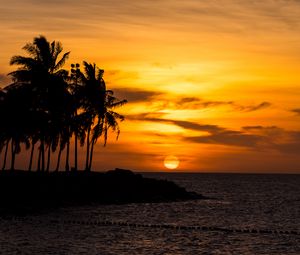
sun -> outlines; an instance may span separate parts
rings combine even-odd
[[[178,158],[176,156],[171,155],[167,156],[164,160],[164,166],[168,169],[175,169],[179,166],[179,162],[180,162]]]

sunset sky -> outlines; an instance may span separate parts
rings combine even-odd
[[[0,40],[1,44],[0,63],[0,87],[8,85],[10,81],[6,74],[16,68],[8,65],[12,55],[24,55],[23,46],[37,36],[44,35],[49,41],[56,40],[62,42],[65,51],[72,51],[65,68],[69,69],[71,63],[94,62],[105,71],[105,80],[109,89],[113,90],[120,99],[128,99],[129,103],[119,111],[127,117],[121,125],[121,133],[118,141],[111,135],[107,146],[98,145],[95,152],[94,169],[103,170],[119,167],[139,171],[168,171],[162,163],[167,155],[174,155],[181,161],[176,171],[185,172],[261,172],[300,173],[300,0],[212,0],[208,1],[192,0],[181,1],[177,0],[138,0],[59,0],[0,0]],[[29,152],[18,155],[16,167],[22,167],[28,159]]]

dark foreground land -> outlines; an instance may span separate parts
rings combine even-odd
[[[183,188],[170,181],[142,177],[142,175],[134,173],[128,170],[118,169],[104,173],[92,172],[68,172],[46,173],[18,171],[5,171],[0,173],[0,213],[11,212],[25,212],[62,206],[71,206],[91,204],[116,204],[131,203],[154,202],[167,202],[180,201],[205,198],[203,196],[192,192],[188,192]]]

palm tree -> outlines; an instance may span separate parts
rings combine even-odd
[[[27,122],[28,124],[29,109],[28,104],[29,106],[30,102],[29,96],[30,92],[26,87],[10,85],[4,88],[5,94],[4,99],[2,103],[3,110],[1,114],[5,121],[2,125],[2,140],[6,140],[5,158],[3,167],[5,168],[7,151],[9,142],[11,146],[11,170],[14,170],[15,160],[16,155],[21,151],[21,143],[25,144],[27,150],[29,147],[28,127]]]
[[[5,170],[7,157],[9,145],[9,140],[4,141],[6,142],[1,142],[1,151],[2,151],[4,146],[5,146],[5,150],[3,160],[2,170]]]
[[[5,148],[3,168],[5,168],[9,145],[11,150],[11,169],[14,170],[15,157],[21,150],[21,145],[25,145],[27,149],[31,148],[28,170],[31,172],[35,148],[38,146],[37,170],[50,171],[51,155],[59,147],[56,169],[58,172],[62,150],[66,149],[66,157],[65,168],[67,172],[70,168],[69,159],[71,137],[74,135],[74,170],[78,170],[78,140],[82,146],[86,143],[86,154],[85,171],[91,171],[94,147],[99,138],[103,136],[105,146],[109,130],[120,132],[118,122],[124,120],[124,116],[114,112],[114,108],[123,105],[127,101],[115,98],[112,91],[106,90],[106,85],[103,79],[103,71],[94,64],[83,62],[84,68],[84,74],[80,71],[79,64],[72,65],[70,77],[67,71],[62,68],[70,53],[64,53],[60,59],[63,49],[60,42],[48,42],[44,36],[35,37],[32,43],[26,44],[23,48],[30,56],[15,56],[11,58],[10,64],[20,66],[17,70],[10,73],[13,83],[0,92],[0,118],[6,120],[4,124],[0,126],[0,152]]]
[[[116,139],[118,139],[120,132],[119,124],[118,121],[122,121],[125,119],[124,116],[117,113],[113,111],[115,108],[120,107],[126,103],[127,103],[127,100],[119,100],[115,97],[113,95],[113,91],[109,90],[107,90],[105,99],[103,112],[98,112],[97,117],[97,123],[94,127],[93,129],[93,133],[91,141],[91,147],[89,167],[89,172],[91,169],[92,165],[92,161],[94,149],[94,145],[96,144],[98,139],[103,135],[104,137],[103,145],[105,146],[107,142],[108,136],[108,131],[111,130],[117,133],[117,135]]]
[[[52,139],[57,140],[57,134],[47,132],[49,129],[49,124],[54,125],[54,119],[59,119],[62,112],[56,109],[63,109],[61,98],[65,98],[62,94],[67,93],[67,85],[66,80],[68,72],[62,68],[70,53],[71,52],[64,53],[60,60],[58,56],[62,53],[63,49],[60,42],[55,42],[49,43],[44,36],[41,36],[34,38],[33,43],[26,44],[23,48],[29,55],[29,57],[19,56],[15,56],[11,58],[10,64],[21,66],[15,71],[9,73],[13,80],[13,85],[16,86],[26,87],[30,89],[33,99],[29,108],[30,111],[34,111],[43,116],[42,119],[44,121],[39,121],[38,138],[40,144],[39,149],[39,161],[41,161],[41,170],[45,171],[45,150],[47,144],[50,150]]]
[[[0,126],[0,152],[2,152],[4,148],[3,162],[2,169],[3,170],[5,170],[7,157],[9,145],[9,140],[6,133],[8,124],[6,120],[5,102],[6,94],[4,90],[0,88],[0,119],[2,120],[1,123],[2,123]]]
[[[97,104],[103,104],[104,100],[105,88],[103,87],[102,78],[100,75],[102,72],[102,70],[98,69],[95,64],[90,64],[86,62],[83,62],[84,68],[84,74],[81,75],[82,85],[79,89],[79,92],[82,96],[81,100],[84,113],[84,123],[86,134],[86,157],[85,170],[88,171],[89,169],[90,147],[90,135],[92,127],[94,123],[94,119],[96,115],[95,109]]]
[[[109,129],[119,132],[118,120],[124,120],[124,117],[112,111],[113,108],[120,106],[126,103],[126,100],[118,101],[113,95],[112,91],[106,90],[106,86],[105,82],[103,78],[104,71],[98,68],[95,64],[91,64],[84,61],[83,64],[85,73],[81,77],[83,85],[81,88],[81,93],[83,96],[83,106],[86,116],[85,123],[87,135],[86,136],[86,162],[85,171],[90,171],[91,170],[93,154],[94,150],[94,146],[100,136],[104,135],[104,144],[106,144]]]
[[[80,69],[80,65],[77,63],[75,64],[71,64],[71,76],[70,78],[72,82],[71,86],[71,91],[73,98],[73,112],[74,110],[72,121],[73,119],[72,124],[74,135],[74,166],[73,170],[76,171],[78,170],[78,136],[80,125],[80,123],[78,117],[78,112],[77,112],[80,108],[81,98],[80,91],[79,86],[80,88],[80,80],[82,76]]]

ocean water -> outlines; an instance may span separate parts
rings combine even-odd
[[[161,173],[157,174],[142,174],[145,176],[171,180],[191,191],[196,191],[210,198],[206,200],[167,203],[114,205],[94,205],[71,208],[63,208],[49,212],[21,217],[0,219],[0,254],[129,254],[168,254],[172,255],[183,254],[300,254],[300,235],[290,233],[293,231],[300,232],[300,175],[269,175],[247,174],[174,174]],[[221,231],[217,228],[232,229],[242,231],[249,229],[259,233],[250,233]],[[288,231],[288,234],[277,234],[273,231]],[[111,225],[96,224],[107,220]],[[163,225],[174,226],[174,228],[158,227]],[[125,222],[132,225],[119,225],[119,222]],[[269,230],[273,233],[264,233],[259,230]],[[201,228],[204,226],[210,228],[207,232]],[[176,225],[183,228],[176,229]]]

